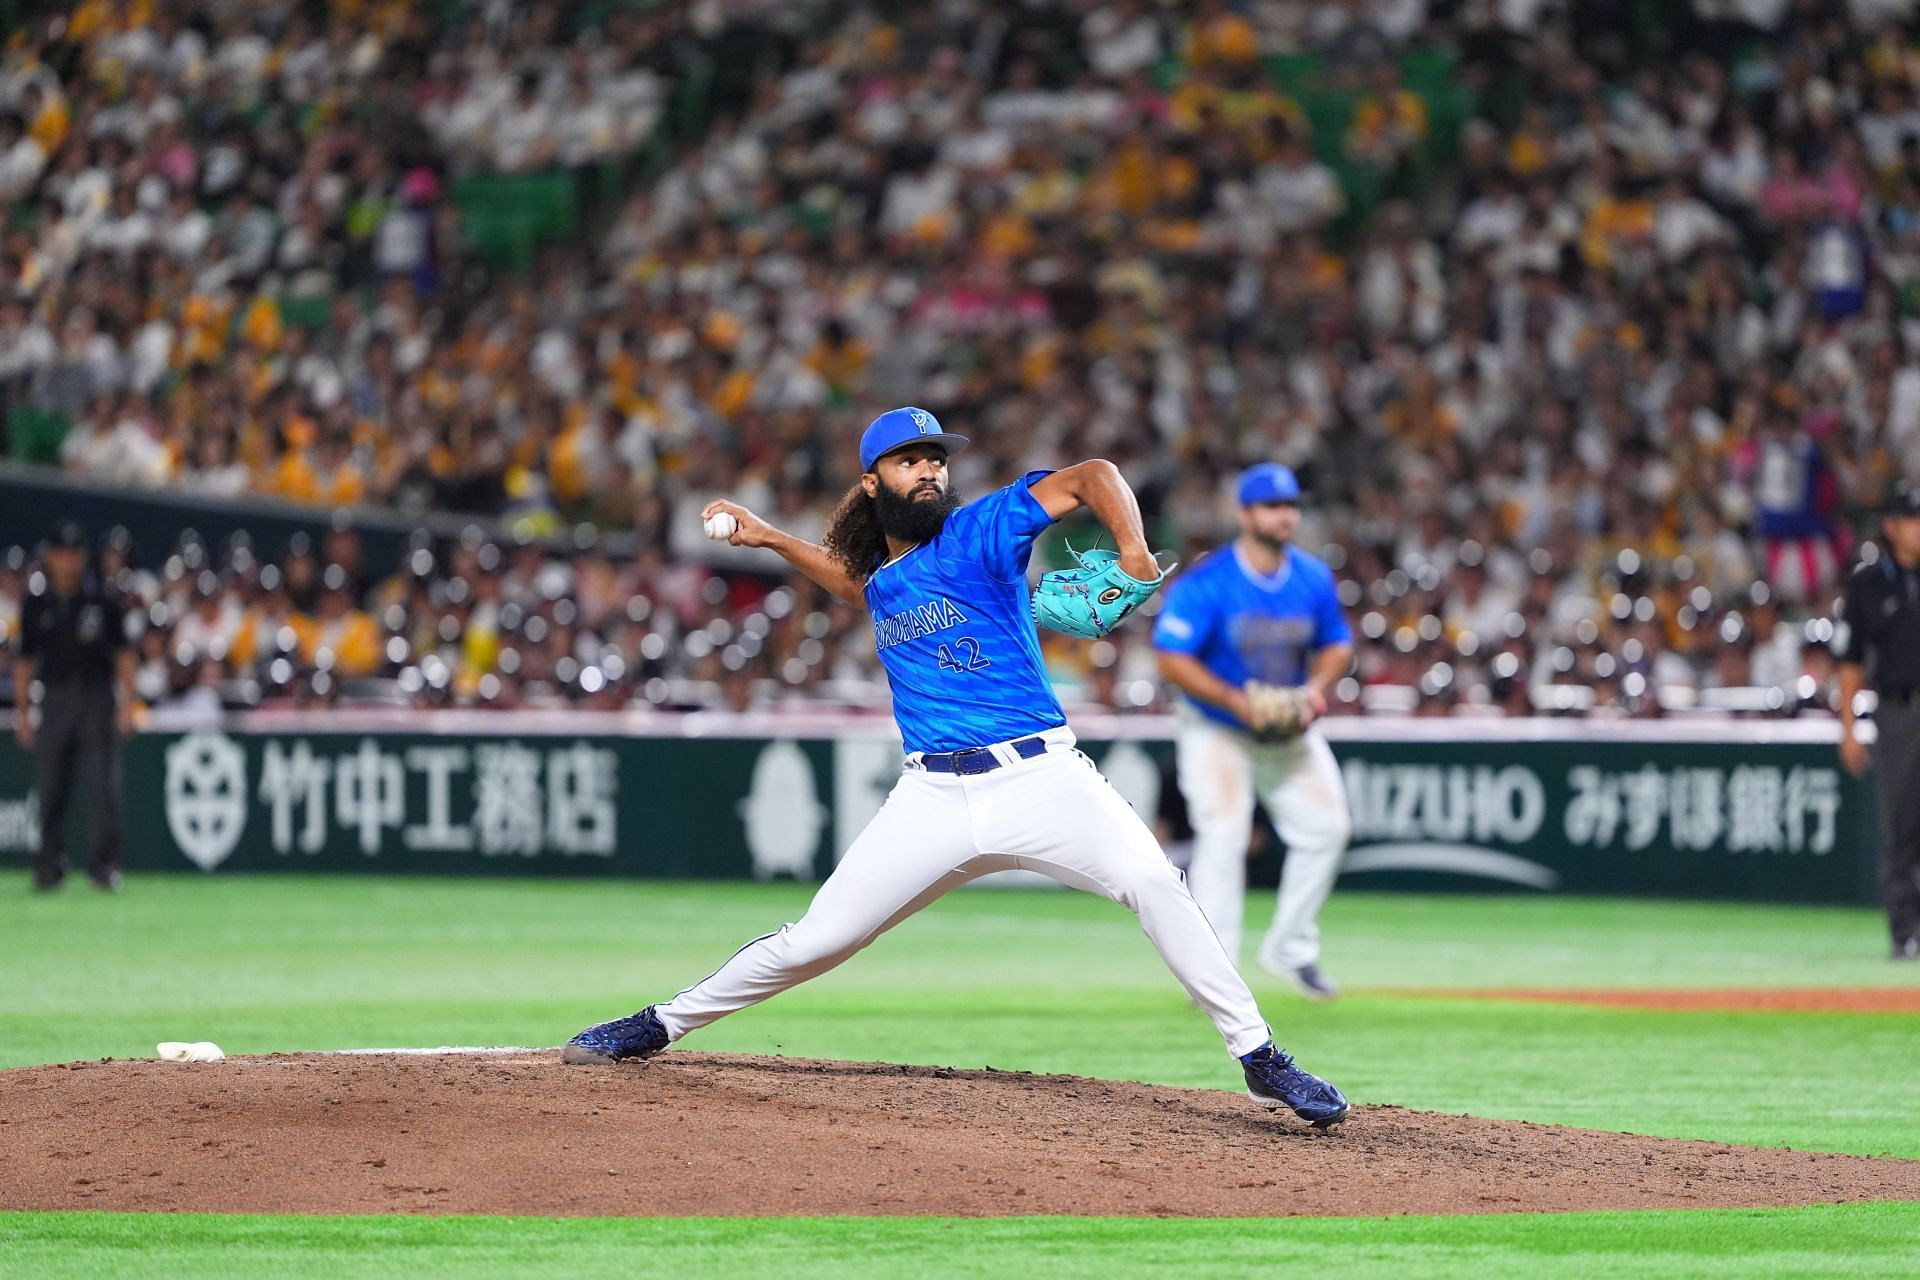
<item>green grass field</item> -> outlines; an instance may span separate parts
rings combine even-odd
[[[1864,1204],[1781,1211],[1674,1212],[1377,1219],[1212,1220],[1088,1219],[748,1219],[302,1218],[251,1216],[0,1213],[0,1275],[146,1279],[158,1275],[249,1278],[295,1274],[416,1279],[424,1275],[511,1278],[774,1276],[827,1280],[854,1275],[979,1277],[988,1280],[1019,1274],[1099,1280],[1143,1275],[1242,1280],[1284,1265],[1290,1274],[1404,1280],[1411,1276],[1470,1276],[1477,1280],[1535,1280],[1544,1275],[1638,1279],[1649,1276],[1827,1278],[1844,1275],[1911,1276],[1920,1250],[1920,1217],[1902,1205]]]
[[[1920,1158],[1920,1020],[1908,1015],[1647,1012],[1413,997],[1389,990],[1425,987],[1848,987],[1914,984],[1920,972],[1885,960],[1878,919],[1869,911],[1555,899],[1339,894],[1325,912],[1326,967],[1349,991],[1335,1006],[1309,1006],[1263,975],[1253,978],[1280,1042],[1359,1101],[1734,1142]],[[584,1024],[668,995],[710,970],[741,942],[801,913],[807,887],[516,880],[141,876],[117,899],[79,891],[33,898],[17,880],[0,891],[7,982],[0,989],[0,1066],[151,1053],[160,1039],[213,1039],[230,1053],[339,1047],[557,1043]],[[779,1268],[796,1275],[994,1274],[1038,1258],[1049,1274],[1243,1275],[1277,1262],[1351,1274],[1911,1275],[1920,1270],[1920,1206],[1892,1205],[1810,1210],[1580,1215],[1470,1218],[1224,1223],[1088,1220],[544,1221],[0,1215],[0,1274],[421,1274],[753,1273]],[[689,1048],[1066,1072],[1204,1087],[1237,1088],[1237,1072],[1124,911],[1080,894],[982,891],[951,896],[829,976],[698,1034]],[[1254,928],[1271,908],[1264,896],[1250,905]]]

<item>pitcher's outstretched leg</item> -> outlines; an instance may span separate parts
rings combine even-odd
[[[652,1056],[689,1032],[831,970],[893,926],[954,887],[987,870],[972,844],[964,797],[953,780],[908,773],[815,896],[803,918],[746,944],[709,976],[666,1001],[581,1031],[562,1050],[563,1061],[576,1065],[599,1065]]]

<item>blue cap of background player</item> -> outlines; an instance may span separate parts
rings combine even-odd
[[[940,445],[949,455],[965,448],[970,441],[965,437],[944,432],[937,418],[928,411],[910,406],[891,410],[879,416],[865,429],[860,442],[860,459],[863,470],[871,470],[881,456],[903,446],[920,443]]]
[[[1237,489],[1238,502],[1242,507],[1264,503],[1296,503],[1300,501],[1302,491],[1295,473],[1286,466],[1275,463],[1261,463],[1248,468],[1240,476]]]

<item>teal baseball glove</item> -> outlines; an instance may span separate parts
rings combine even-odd
[[[1068,552],[1080,567],[1044,573],[1032,595],[1032,612],[1036,624],[1068,635],[1085,638],[1100,638],[1109,634],[1164,584],[1175,565],[1166,566],[1152,581],[1139,580],[1120,570],[1118,553],[1111,550],[1075,551],[1069,544]]]

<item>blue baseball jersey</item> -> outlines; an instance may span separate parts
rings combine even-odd
[[[1006,487],[955,509],[936,536],[876,570],[865,584],[864,597],[873,621],[877,651],[892,691],[895,717],[908,751],[942,753],[1011,740],[1064,725],[1065,716],[1045,672],[1032,613],[1026,573],[1034,541],[1053,521],[1031,492],[1031,485],[1050,472],[1035,470]]]
[[[1245,562],[1236,544],[1227,544],[1206,555],[1169,587],[1154,633],[1155,647],[1163,651],[1193,655],[1219,678],[1236,688],[1251,680],[1290,686],[1304,683],[1311,654],[1330,645],[1351,643],[1352,634],[1339,603],[1334,575],[1325,562],[1289,544],[1282,564],[1271,577],[1260,575]],[[1226,711],[1188,697],[1189,703],[1206,717],[1238,728],[1238,721]]]

